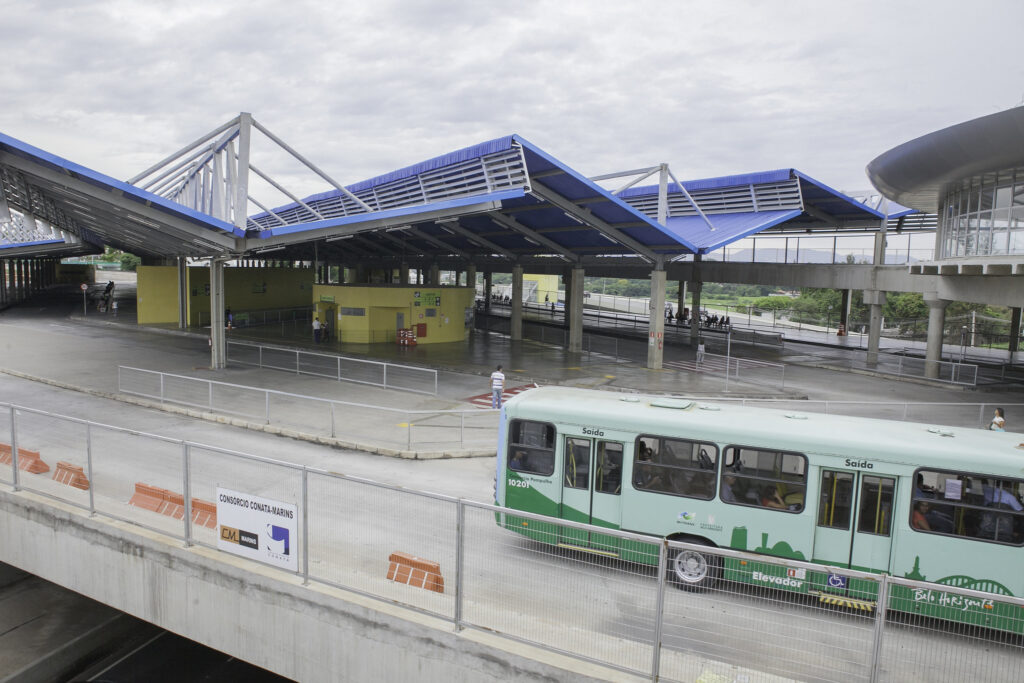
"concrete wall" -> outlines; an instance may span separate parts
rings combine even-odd
[[[178,268],[173,266],[138,266],[137,271],[137,316],[139,324],[174,323],[178,322],[178,292],[177,288]]]
[[[313,292],[314,313],[322,318],[331,314],[332,335],[344,342],[365,343],[394,342],[396,327],[396,313],[403,312],[406,328],[421,324],[426,324],[426,336],[419,339],[418,343],[444,343],[462,341],[467,338],[470,328],[465,324],[467,308],[472,312],[475,291],[473,287],[462,287],[379,285],[315,285]],[[351,315],[357,309],[362,315]],[[353,309],[347,312],[342,309]]]
[[[196,641],[288,677],[306,682],[348,680],[442,682],[451,683],[491,680],[557,681],[636,680],[623,674],[477,631],[455,632],[451,623],[342,591],[315,585],[304,587],[300,577],[206,548],[184,548],[181,543],[126,523],[116,522],[25,492],[0,491],[0,560]]]

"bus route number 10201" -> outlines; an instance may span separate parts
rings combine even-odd
[[[510,487],[529,488],[530,486],[528,482],[522,480],[512,479],[507,480]]]

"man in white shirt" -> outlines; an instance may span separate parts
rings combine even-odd
[[[319,344],[321,336],[321,325],[320,321],[318,317],[314,317],[312,322],[312,326],[314,337],[314,342]]]
[[[500,408],[502,404],[502,396],[504,385],[505,377],[502,371],[502,366],[498,365],[496,369],[490,376],[492,395],[492,408]]]

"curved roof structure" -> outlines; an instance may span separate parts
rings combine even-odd
[[[613,193],[595,181],[634,172],[589,179],[520,136],[510,135],[477,144],[347,186],[337,183],[244,112],[125,183],[0,134],[0,255],[70,255],[95,252],[105,244],[144,256],[241,257],[279,251],[273,258],[386,264],[417,259],[483,263],[503,261],[543,266],[586,262],[649,265],[691,254],[704,254],[760,232],[869,231],[877,229],[883,216],[877,209],[790,168],[700,180],[668,184],[666,225],[658,223],[659,186],[627,187]],[[300,200],[249,161],[249,135],[259,130],[335,188]],[[250,170],[293,201],[269,209],[250,194],[246,178]],[[250,204],[263,210],[248,214]]]
[[[868,164],[867,173],[871,181],[880,192],[898,203],[926,212],[937,213],[943,196],[951,185],[967,177],[1024,165],[1024,107],[1017,107],[955,125],[906,142],[882,154]]]
[[[865,203],[836,190],[794,169],[780,169],[769,171],[681,182],[686,194],[673,184],[668,187],[668,227],[677,237],[695,245],[700,253],[708,253],[731,243],[762,232],[863,231],[877,229],[884,215]],[[650,215],[655,214],[659,188],[654,185],[626,189],[619,194],[626,202]],[[693,207],[695,202],[704,216]]]
[[[161,257],[169,254],[199,256],[223,253],[234,249],[235,238],[243,235],[230,224],[115,179],[0,133],[0,223],[8,226],[0,244],[0,254],[67,256],[100,251],[106,243],[139,255]],[[10,212],[10,207],[22,214],[17,221]],[[17,231],[21,238],[12,239]]]

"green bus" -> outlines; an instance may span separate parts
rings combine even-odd
[[[935,590],[916,590],[893,584],[892,605],[899,610],[1021,632],[1024,613],[1019,606],[987,600],[969,600],[941,590],[944,585],[1010,596],[1024,596],[1024,503],[1024,446],[1019,435],[983,430],[779,410],[548,386],[521,393],[502,406],[495,491],[497,506],[603,527],[718,548],[726,548],[826,565],[836,570],[821,576],[768,563],[757,567],[694,549],[670,554],[667,578],[682,589],[705,590],[723,579],[818,595],[824,601],[872,611],[874,582],[846,580],[843,567],[935,583]],[[544,543],[656,565],[658,553],[651,545],[620,541],[616,536],[531,521],[504,513],[498,515],[500,525]]]

